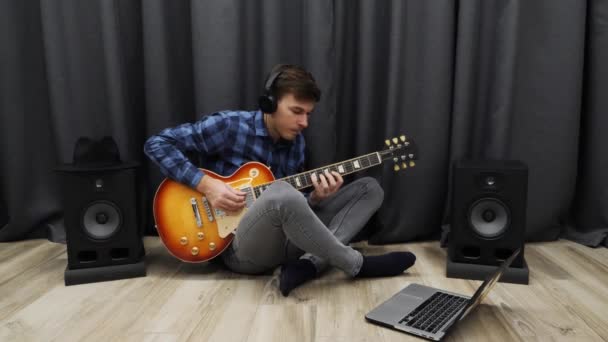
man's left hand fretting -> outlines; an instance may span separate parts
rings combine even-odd
[[[331,173],[327,170],[317,178],[317,176],[314,172],[311,176],[311,179],[315,189],[311,194],[310,200],[312,204],[316,204],[334,194],[340,188],[343,183],[343,179],[341,175],[337,172],[333,171]]]

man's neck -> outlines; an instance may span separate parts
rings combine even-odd
[[[274,120],[271,114],[263,113],[263,121],[268,132],[270,136],[273,140],[275,143],[280,139],[280,135],[276,129],[275,127]]]

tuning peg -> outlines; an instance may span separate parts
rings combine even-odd
[[[404,142],[406,141],[406,136],[405,135],[401,135],[400,138],[401,141]]]
[[[390,147],[391,143],[390,140],[386,139],[385,142],[386,145]]]
[[[399,165],[397,164],[395,164],[394,167],[394,171],[399,171],[400,169]]]
[[[414,161],[409,161],[409,165],[410,167],[414,167],[416,165]]]
[[[396,144],[400,141],[395,137],[392,139],[392,141],[395,145]]]
[[[405,169],[408,167],[406,163],[404,162],[402,162],[402,168]]]

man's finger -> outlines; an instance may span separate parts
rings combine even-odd
[[[231,194],[233,194],[237,196],[241,196],[241,197],[246,195],[246,193],[241,191],[242,190],[236,189],[235,189],[231,187],[226,184],[226,188],[228,189]]]
[[[341,175],[337,172],[336,171],[332,171],[332,173],[335,177],[337,182],[341,184],[342,182],[343,184],[343,179]]]
[[[319,185],[317,177],[318,176],[314,173],[312,173],[311,176],[311,180],[313,184],[315,187],[315,188]]]
[[[225,199],[224,200],[222,203],[222,207],[223,206],[225,210],[230,211],[237,211],[243,208],[244,204],[240,204],[236,202]]]
[[[245,196],[238,195],[231,191],[228,191],[224,193],[222,197],[231,201],[236,202],[244,202],[245,198]]]
[[[335,192],[340,188],[343,183],[343,179],[339,173],[335,172],[333,172],[334,175],[336,180],[335,187],[334,185],[333,191]]]
[[[246,193],[242,191],[239,189],[237,189],[231,188],[232,192],[238,196],[246,196]]]
[[[329,186],[327,181],[324,175],[320,174],[319,177],[321,180],[321,184],[324,192],[326,192],[328,190]]]
[[[333,175],[328,171],[326,169],[325,173],[326,173],[325,177],[327,178],[330,188],[334,188],[336,184],[336,180],[335,180]]]

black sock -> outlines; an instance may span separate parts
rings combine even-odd
[[[378,277],[395,276],[401,274],[415,263],[416,258],[414,254],[410,252],[392,252],[383,255],[373,256],[363,256],[363,263],[359,273],[354,277]]]
[[[297,261],[286,264],[281,268],[279,288],[283,296],[287,297],[292,290],[315,277],[317,272],[316,268],[310,260],[304,259],[298,259]]]

